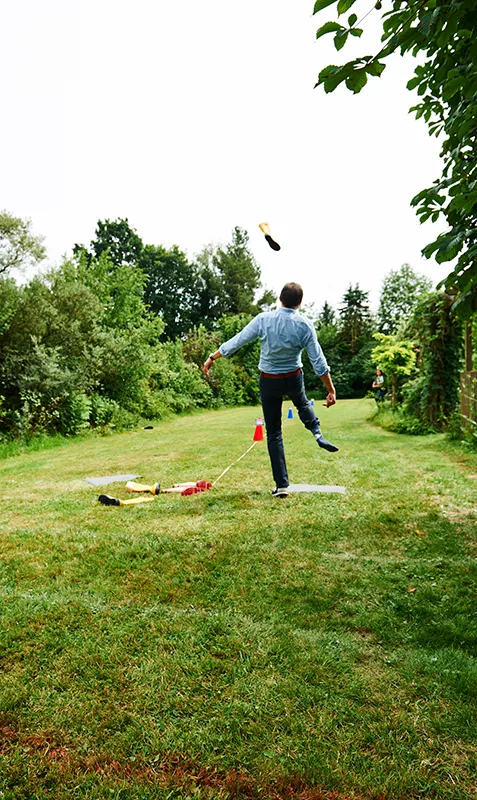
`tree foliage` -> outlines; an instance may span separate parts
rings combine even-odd
[[[326,300],[323,305],[321,310],[318,315],[318,329],[321,329],[321,327],[329,325],[333,325],[335,322],[335,314],[334,310]]]
[[[399,378],[407,377],[411,375],[416,361],[415,344],[409,340],[401,340],[392,335],[376,332],[373,337],[379,342],[373,349],[371,354],[375,364],[382,370],[385,375],[391,376],[392,398],[392,406],[396,406],[397,398],[398,382]]]
[[[32,233],[31,221],[15,217],[4,210],[0,212],[0,274],[4,274],[11,270],[23,268],[37,264],[46,257],[46,251],[43,244],[43,237],[37,236]]]
[[[353,357],[358,353],[365,339],[369,337],[372,325],[371,315],[368,298],[369,293],[360,289],[358,283],[354,287],[350,284],[344,296],[342,305],[339,309],[339,327],[338,340],[346,354]]]
[[[61,266],[60,273],[66,274],[71,271],[70,278],[77,280],[90,288],[101,303],[101,321],[105,326],[122,330],[136,328],[146,323],[153,326],[153,336],[159,335],[163,329],[163,324],[157,319],[153,319],[144,304],[144,295],[146,279],[140,267],[122,262],[116,264],[109,258],[109,253],[106,249],[98,258],[78,250],[75,264],[66,263]]]
[[[453,311],[454,298],[442,292],[436,292],[420,301],[409,324],[409,332],[419,344],[419,376],[408,386],[406,404],[407,410],[431,427],[438,430],[445,428],[457,406],[459,397],[460,372],[463,356],[463,335],[462,324]]]
[[[219,247],[214,254],[212,261],[218,281],[218,287],[219,291],[218,304],[222,314],[229,313],[233,315],[242,314],[257,314],[265,306],[275,301],[275,296],[267,291],[260,299],[256,301],[256,296],[261,288],[260,270],[249,248],[249,236],[246,230],[237,226],[233,229],[231,241],[224,247]]]
[[[145,300],[152,311],[160,316],[164,323],[164,339],[178,339],[201,322],[200,315],[200,296],[201,288],[198,270],[187,258],[186,254],[175,245],[169,249],[160,246],[146,245],[141,253],[140,264],[146,277],[145,294]]]
[[[112,221],[107,219],[103,221],[98,221],[95,233],[95,237],[90,244],[90,255],[98,258],[102,255],[108,255],[110,261],[114,266],[118,267],[124,264],[135,265],[139,263],[144,246],[142,241],[138,234],[129,224],[128,219],[119,219]],[[76,244],[72,250],[77,254],[88,251],[85,246]]]
[[[126,220],[99,222],[91,247],[74,246],[74,258],[20,286],[11,276],[0,275],[0,436],[29,436],[43,431],[74,435],[91,426],[138,424],[139,415],[156,419],[166,413],[258,401],[257,343],[248,346],[234,360],[220,359],[212,379],[206,380],[200,369],[208,353],[246,324],[251,316],[231,314],[232,307],[258,308],[255,299],[260,290],[260,271],[247,247],[247,232],[235,229],[231,242],[224,248],[211,248],[206,259],[191,263],[177,246],[167,249],[158,245],[144,245]],[[206,332],[202,321],[214,330]]]
[[[398,270],[393,270],[384,278],[381,291],[378,315],[379,330],[385,333],[395,334],[399,327],[408,320],[416,307],[421,297],[431,291],[432,283],[428,278],[415,272],[409,264],[405,264]]]
[[[373,365],[371,357],[373,322],[368,302],[368,292],[362,291],[357,283],[354,287],[350,285],[345,293],[337,315],[329,303],[325,302],[315,321],[318,339],[328,362],[339,397],[353,397],[362,396],[371,385],[373,370]],[[313,371],[305,352],[303,352],[303,364],[306,386],[320,395],[324,394],[323,384]]]
[[[448,229],[423,249],[423,253],[428,259],[433,255],[438,263],[449,262],[457,258],[457,263],[443,283],[449,292],[458,292],[454,310],[467,319],[477,308],[477,92],[477,17],[475,0],[427,0],[407,2],[394,0],[391,10],[382,13],[382,48],[378,53],[357,58],[340,66],[332,65],[326,67],[319,73],[317,85],[323,85],[325,92],[332,92],[343,82],[354,94],[362,91],[370,76],[380,76],[386,67],[385,60],[395,52],[424,56],[407,85],[410,90],[416,90],[420,100],[411,110],[427,123],[430,135],[441,136],[443,165],[442,175],[429,187],[418,193],[411,201],[421,221],[445,219]],[[317,38],[332,32],[336,49],[340,51],[350,36],[360,36],[362,31],[355,13],[349,16],[346,24],[327,22],[317,30]],[[350,9],[357,0],[337,0],[337,11],[339,17]],[[336,0],[315,0],[314,14],[333,4]],[[379,11],[383,4],[378,0],[376,7]]]
[[[83,245],[75,245],[74,252],[86,271],[89,265],[93,265],[92,271],[97,274],[101,264],[108,267],[113,278],[123,277],[125,286],[129,285],[132,277],[136,289],[141,288],[137,273],[128,277],[128,271],[141,271],[144,278],[140,294],[151,310],[163,320],[164,328],[161,337],[164,341],[184,337],[187,332],[202,324],[208,327],[216,327],[224,314],[252,314],[262,310],[277,298],[267,290],[256,300],[261,291],[260,270],[248,246],[248,232],[238,227],[233,229],[231,241],[224,246],[206,247],[192,262],[177,245],[167,248],[161,245],[145,244],[126,219],[98,221],[95,236],[88,248]],[[121,288],[117,285],[117,295],[125,298]]]

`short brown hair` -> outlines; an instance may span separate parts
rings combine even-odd
[[[285,307],[294,308],[301,304],[303,297],[303,291],[301,286],[298,283],[290,282],[285,284],[280,294],[280,300]]]

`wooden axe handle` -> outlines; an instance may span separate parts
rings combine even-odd
[[[146,493],[148,492],[154,495],[160,494],[160,484],[158,483],[154,484],[150,486],[137,483],[133,481],[129,481],[125,487],[126,492],[135,493]]]

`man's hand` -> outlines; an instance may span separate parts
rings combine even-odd
[[[328,408],[336,403],[336,391],[329,372],[327,372],[320,377],[327,391],[326,401],[322,405]]]
[[[327,407],[327,408],[335,404],[336,404],[336,393],[335,391],[331,392],[330,390],[327,395],[325,403],[323,403],[323,406]]]
[[[209,357],[206,361],[203,366],[203,371],[206,376],[210,375],[209,374],[210,369],[214,362],[214,360]]]
[[[206,376],[210,375],[209,374],[209,371],[213,363],[218,359],[222,357],[222,355],[218,349],[216,352],[210,354],[203,366],[203,371]]]

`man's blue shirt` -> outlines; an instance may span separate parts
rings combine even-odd
[[[260,361],[258,367],[260,371],[272,374],[278,374],[292,372],[302,366],[301,351],[305,348],[311,364],[316,374],[320,376],[330,371],[319,342],[313,325],[304,315],[299,313],[294,309],[280,307],[279,310],[260,313],[236,335],[226,342],[220,345],[219,350],[223,357],[229,357],[241,347],[259,338],[261,345]]]

